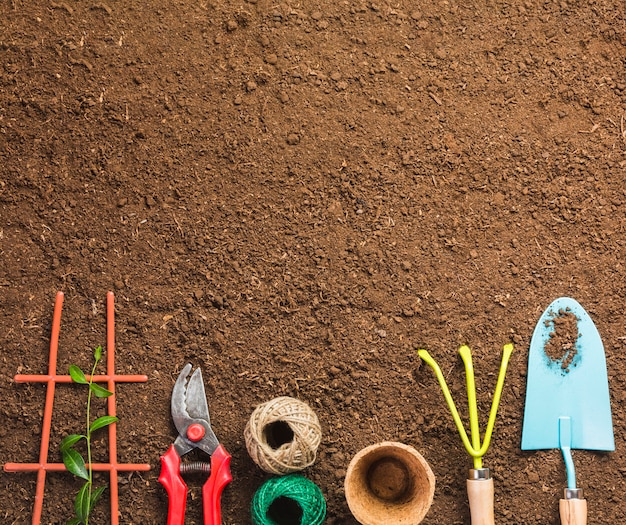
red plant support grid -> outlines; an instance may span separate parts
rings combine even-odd
[[[50,345],[48,375],[31,375],[19,374],[14,377],[15,383],[47,383],[46,395],[40,445],[39,463],[6,463],[3,468],[7,472],[37,472],[36,492],[33,511],[32,525],[40,525],[45,489],[46,472],[51,471],[67,471],[64,463],[48,463],[48,455],[55,390],[56,383],[73,383],[70,375],[57,375],[56,371],[62,308],[64,296],[63,292],[58,292],[55,301]],[[107,389],[114,393],[107,400],[108,415],[116,416],[115,383],[146,382],[149,378],[145,375],[116,375],[114,357],[115,340],[114,313],[114,296],[112,292],[107,292],[107,375],[94,375],[94,382],[107,383]],[[93,471],[109,471],[110,477],[111,525],[118,525],[119,521],[118,511],[119,505],[117,471],[150,471],[150,464],[121,464],[117,462],[117,443],[116,424],[112,424],[108,426],[109,438],[109,463],[92,463]]]

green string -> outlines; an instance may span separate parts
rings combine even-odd
[[[292,474],[286,476],[270,478],[258,489],[253,498],[251,506],[252,525],[322,525],[326,515],[326,503],[321,490],[316,484],[301,475]]]

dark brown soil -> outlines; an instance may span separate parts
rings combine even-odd
[[[561,310],[557,313],[553,314],[548,324],[551,329],[548,339],[544,347],[545,354],[552,362],[559,363],[563,372],[569,372],[571,366],[578,352],[577,343],[580,336],[578,329],[578,318],[571,312],[565,310]]]
[[[515,342],[492,443],[483,461],[495,477],[497,523],[555,524],[566,473],[558,451],[521,452],[520,443],[528,344],[538,317],[554,298],[567,295],[579,301],[597,324],[606,350],[617,447],[614,453],[574,452],[578,478],[588,500],[590,524],[625,524],[626,340],[626,17],[622,0],[388,1],[271,1],[5,0],[0,5],[0,463],[37,461],[45,388],[13,383],[15,373],[45,374],[55,292],[65,292],[58,370],[75,363],[87,369],[93,347],[105,343],[104,297],[110,289],[116,293],[118,374],[148,374],[149,383],[118,386],[119,461],[152,464],[151,472],[124,474],[120,489],[120,524],[164,524],[168,500],[158,480],[159,461],[176,435],[168,410],[172,384],[186,362],[202,367],[214,430],[232,456],[233,481],[222,497],[224,524],[247,524],[251,497],[267,477],[248,457],[242,433],[255,405],[285,394],[304,400],[314,408],[325,432],[316,463],[304,472],[327,496],[329,524],[355,524],[344,498],[343,483],[348,462],[363,447],[386,439],[411,444],[429,461],[437,481],[434,502],[424,524],[470,524],[464,482],[471,467],[432,371],[421,363],[415,350],[426,347],[442,368],[463,418],[467,419],[463,367],[456,350],[465,343],[473,349],[482,430],[486,424],[504,343]],[[0,474],[0,522],[10,524],[31,523],[35,480],[33,474]],[[81,422],[82,390],[58,385],[50,461],[59,461],[58,443]],[[65,473],[49,473],[42,523],[65,523],[78,485]],[[202,523],[199,482],[189,499],[187,523]],[[110,522],[105,499],[92,523]],[[106,457],[106,440],[99,439],[94,454]]]

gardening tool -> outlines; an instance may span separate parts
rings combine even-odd
[[[179,434],[165,455],[161,457],[161,472],[158,480],[166,489],[169,499],[168,518],[167,525],[183,525],[185,517],[187,487],[180,474],[185,473],[205,473],[209,475],[202,489],[204,525],[221,525],[221,495],[224,488],[232,479],[230,468],[231,457],[219,442],[211,427],[201,368],[196,369],[187,382],[192,365],[188,363],[181,372],[174,386],[171,399],[171,410],[172,418]],[[181,457],[195,449],[199,449],[210,456],[210,462],[198,461],[181,464]]]
[[[467,451],[473,458],[474,468],[469,470],[469,478],[467,482],[467,489],[472,525],[494,525],[494,486],[489,469],[483,467],[482,459],[489,447],[509,359],[513,351],[513,344],[506,344],[503,349],[503,354],[486,430],[482,444],[480,438],[474,371],[470,348],[464,345],[458,350],[465,367],[470,423],[471,443],[440,368],[426,350],[419,350],[418,354],[434,371],[463,443]]]
[[[572,298],[562,297],[551,303],[539,319],[532,337],[529,352],[526,397],[521,444],[521,450],[552,449],[560,448],[564,459],[567,477],[567,487],[560,502],[561,523],[569,525],[584,525],[587,521],[587,506],[581,488],[577,487],[572,449],[611,451],[615,449],[605,356],[601,338],[591,318],[581,305]]]

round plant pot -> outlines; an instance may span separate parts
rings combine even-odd
[[[435,477],[428,463],[413,447],[398,442],[382,442],[370,446],[357,453],[350,462],[345,479],[345,492],[347,503],[354,517],[363,525],[415,525],[420,523],[426,515],[433,501],[435,485]]]

